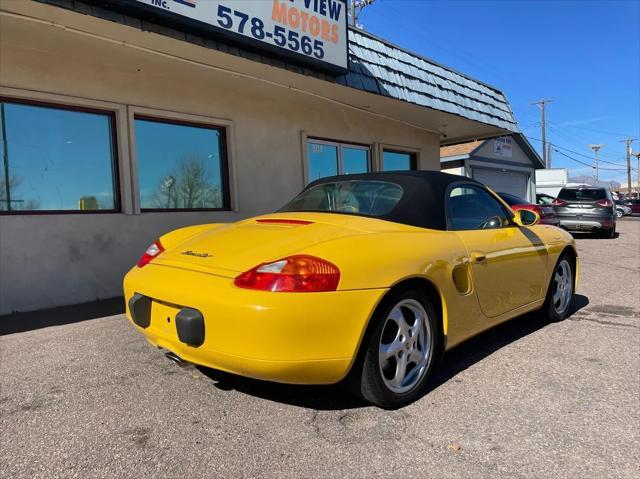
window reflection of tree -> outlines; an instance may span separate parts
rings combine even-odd
[[[183,156],[174,169],[166,176],[162,180],[158,186],[151,200],[152,208],[165,209],[222,208],[222,193],[220,187],[214,184],[211,172],[208,170],[206,162],[197,153]]]
[[[22,179],[14,175],[13,175],[8,178],[8,191],[7,188],[7,181],[4,177],[0,177],[0,211],[23,211],[40,210],[40,202],[35,199],[26,200],[12,197],[17,189],[22,182]]]

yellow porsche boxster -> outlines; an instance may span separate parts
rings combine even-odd
[[[471,179],[437,172],[415,171],[334,176],[313,182],[279,212],[228,224],[207,224],[178,229],[155,240],[123,280],[128,318],[149,342],[186,361],[245,376],[284,383],[313,384],[344,383],[371,403],[387,408],[399,407],[419,398],[441,353],[490,327],[530,311],[542,310],[542,317],[557,321],[567,316],[577,283],[578,259],[573,238],[555,226],[539,225],[536,213],[521,209],[516,215],[493,191]]]

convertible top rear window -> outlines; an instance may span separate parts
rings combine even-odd
[[[403,188],[396,183],[385,181],[351,180],[346,180],[318,184],[307,189],[302,192],[280,211],[287,212],[305,211],[326,212],[334,212],[376,217],[384,216],[394,209],[403,196]]]

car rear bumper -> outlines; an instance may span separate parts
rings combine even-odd
[[[615,227],[615,219],[612,217],[585,217],[581,218],[571,217],[559,217],[560,227],[570,230],[584,230],[588,231],[590,230],[611,229]]]
[[[315,293],[279,293],[248,290],[234,287],[233,279],[165,266],[150,264],[142,268],[135,267],[125,276],[124,289],[127,304],[126,316],[151,344],[169,350],[184,360],[205,366],[259,379],[298,384],[329,384],[338,382],[348,373],[370,316],[386,290],[382,289]],[[136,307],[129,303],[136,294],[148,299],[148,307]],[[134,321],[132,313],[143,316]]]

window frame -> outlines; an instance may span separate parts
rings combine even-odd
[[[473,183],[462,180],[449,184],[445,192],[445,206],[446,231],[457,232],[474,231],[492,231],[501,230],[506,228],[517,227],[517,224],[514,220],[515,216],[506,208],[503,201],[499,197],[486,187]],[[451,219],[449,212],[451,193],[452,190],[461,187],[468,187],[477,189],[483,191],[496,201],[504,213],[510,224],[497,228],[485,229],[474,228],[476,229],[467,229],[461,230],[452,228]]]
[[[309,162],[308,147],[310,143],[318,144],[336,147],[338,156],[337,161],[338,170],[336,175],[344,175],[343,147],[354,149],[367,151],[367,173],[372,172],[373,168],[372,154],[373,150],[372,146],[364,143],[342,141],[340,140],[333,140],[324,138],[307,136],[305,139],[305,147],[306,173],[306,185],[316,180],[309,179]]]
[[[381,171],[395,171],[393,170],[386,170],[384,163],[384,157],[385,153],[394,153],[398,154],[407,155],[410,157],[410,169],[404,171],[413,171],[418,170],[418,152],[413,150],[405,149],[394,147],[387,147],[383,146],[382,148],[380,161],[381,165]]]
[[[75,104],[61,103],[56,101],[52,101],[29,98],[21,98],[3,95],[0,95],[0,102],[27,105],[69,111],[102,115],[108,117],[110,122],[110,138],[112,154],[112,183],[114,195],[114,208],[93,210],[82,210],[78,209],[70,210],[63,209],[49,210],[0,210],[0,216],[23,216],[46,215],[68,215],[112,214],[122,213],[122,205],[120,159],[120,153],[118,141],[118,132],[117,115],[116,111],[105,108],[94,107]]]
[[[210,122],[206,121],[189,119],[178,118],[171,116],[163,116],[145,112],[133,111],[131,115],[131,126],[135,140],[132,143],[132,149],[134,150],[136,178],[137,184],[135,202],[140,213],[169,213],[192,212],[226,212],[233,211],[232,205],[231,186],[231,176],[229,162],[228,131],[228,126],[219,124],[214,121]],[[137,150],[138,140],[135,136],[135,120],[140,120],[181,126],[201,128],[218,131],[220,134],[220,149],[221,155],[220,168],[223,206],[220,208],[142,208],[141,203],[139,181],[141,174]]]

